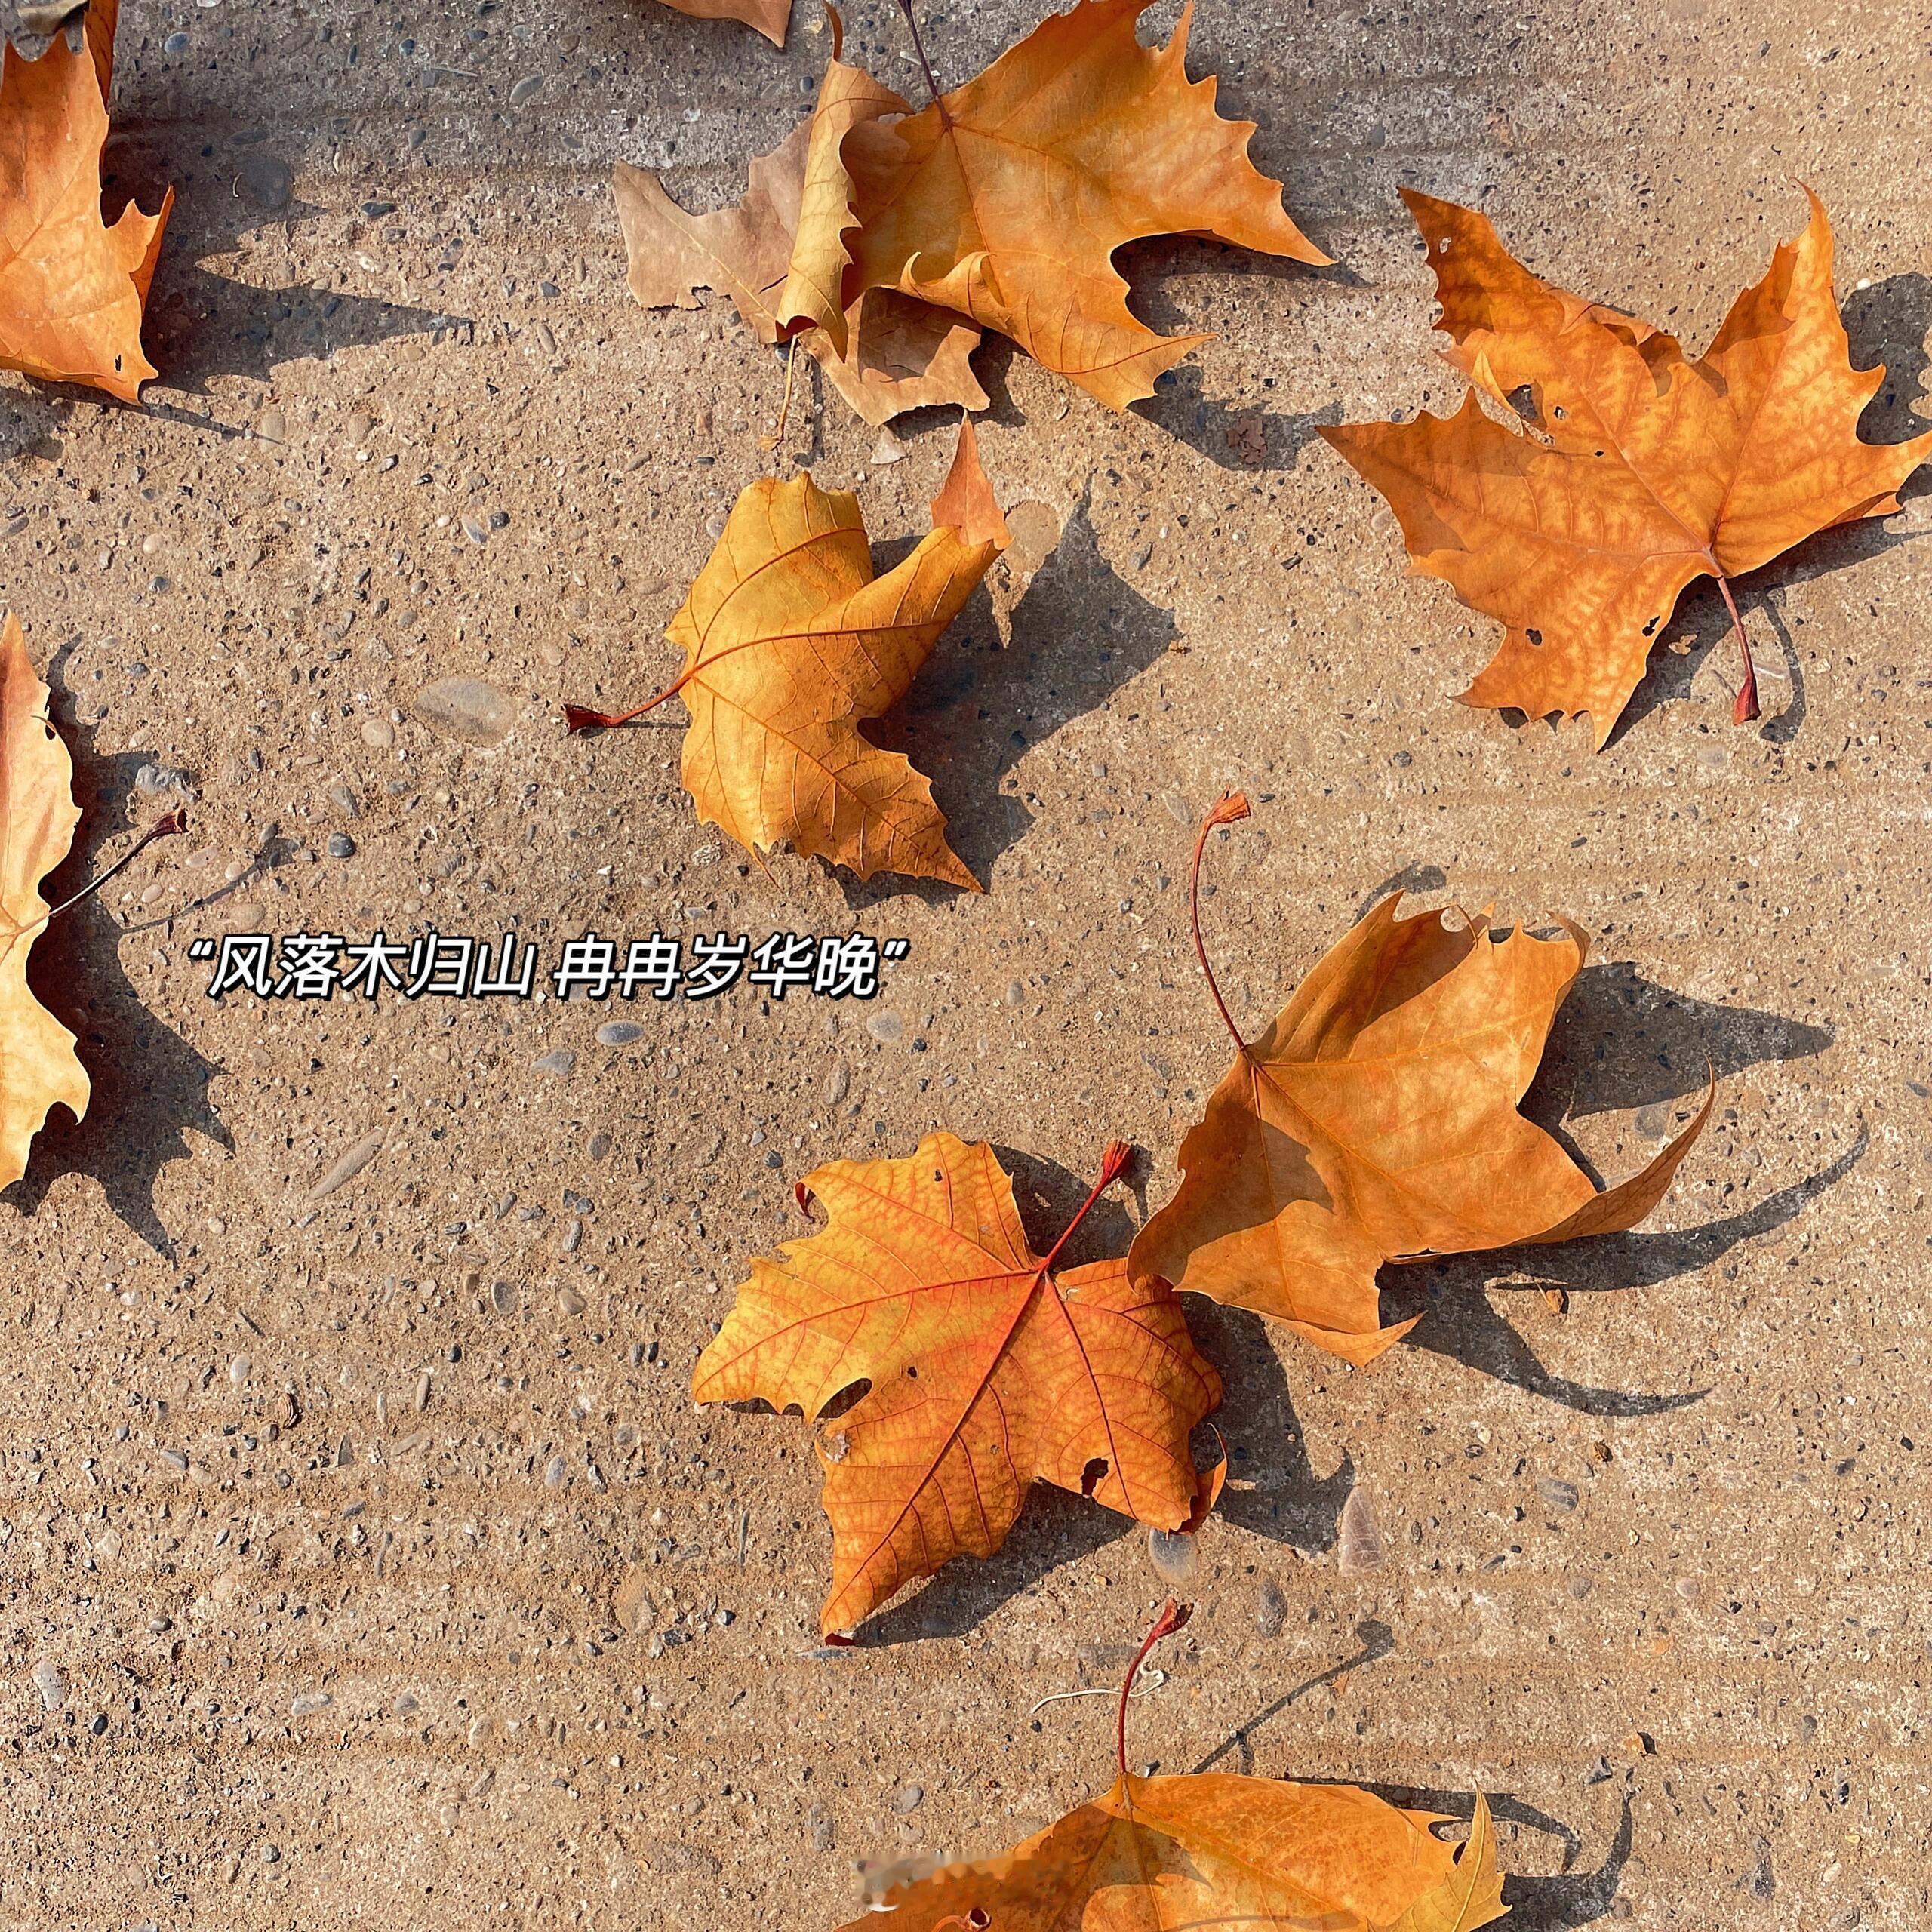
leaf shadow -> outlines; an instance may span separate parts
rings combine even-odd
[[[1252,1744],[1253,1735],[1307,1694],[1392,1654],[1395,1647],[1394,1632],[1387,1623],[1370,1618],[1357,1625],[1355,1634],[1361,1647],[1357,1652],[1311,1677],[1272,1700],[1239,1726],[1189,1769],[1190,1776],[1209,1772],[1232,1755],[1237,1758],[1236,1770],[1242,1775],[1254,1775],[1255,1759]]]
[[[207,1060],[144,1006],[120,963],[119,944],[140,928],[123,927],[97,895],[88,897],[48,926],[29,958],[28,980],[37,997],[77,1035],[77,1050],[92,1085],[88,1112],[81,1121],[60,1107],[34,1140],[26,1174],[3,1197],[26,1215],[35,1213],[56,1180],[69,1172],[88,1175],[100,1184],[110,1209],[153,1251],[172,1263],[176,1246],[156,1211],[155,1190],[163,1167],[194,1152],[186,1137],[191,1130],[232,1153],[235,1143],[210,1100],[211,1082],[223,1069]],[[146,829],[128,808],[140,753],[97,755],[89,728],[62,725],[75,757],[74,795],[83,813],[75,846],[42,888],[51,903],[59,904],[105,867],[103,847],[122,834]],[[64,646],[46,672],[49,686],[64,694]]]
[[[165,103],[143,98],[143,80],[125,66],[118,75],[115,123],[103,155],[103,203],[110,219],[130,197],[152,211],[167,185],[174,186],[176,201],[158,260],[143,333],[149,357],[167,386],[205,395],[217,377],[238,376],[265,383],[278,365],[308,356],[325,360],[335,350],[422,335],[474,337],[472,322],[435,310],[318,285],[259,286],[207,264],[254,247],[271,267],[286,263],[288,251],[270,239],[277,228],[291,242],[298,229],[331,211],[293,195],[293,169],[275,153],[270,126],[235,126],[229,103],[210,103],[206,111],[177,95]],[[359,238],[378,236],[386,218],[356,209],[343,244],[352,260]],[[200,138],[211,125],[229,130],[219,143]]]
[[[1091,518],[1091,482],[1065,521],[1057,546],[1041,565],[1011,612],[1009,641],[1001,646],[990,596],[983,584],[939,643],[900,706],[865,729],[870,742],[904,755],[931,778],[955,851],[981,881],[1032,826],[1033,814],[1010,774],[1024,753],[1075,718],[1103,706],[1163,655],[1179,634],[1172,612],[1141,596],[1102,555]],[[864,882],[841,872],[840,882],[855,913],[907,894],[934,900],[955,897],[957,888],[891,875]],[[891,548],[881,545],[880,570],[890,567]]]
[[[1883,363],[1886,380],[1860,417],[1858,432],[1865,441],[1887,444],[1903,441],[1925,430],[1932,409],[1916,407],[1927,402],[1927,340],[1932,337],[1932,276],[1909,271],[1856,289],[1842,303],[1841,310],[1854,368],[1867,369]]]
[[[1703,1094],[1709,1073],[1722,1081],[1756,1065],[1814,1057],[1834,1043],[1835,1029],[1768,1011],[1706,1001],[1647,980],[1630,961],[1608,961],[1585,967],[1570,991],[1523,1111],[1540,1125],[1606,1112],[1641,1109]]]
[[[1334,1546],[1340,1513],[1356,1479],[1352,1457],[1345,1451],[1340,1465],[1327,1476],[1318,1475],[1308,1457],[1304,1434],[1275,1338],[1265,1320],[1254,1312],[1189,1294],[1183,1298],[1187,1322],[1196,1346],[1221,1374],[1224,1401],[1215,1419],[1228,1443],[1229,1475],[1247,1481],[1224,1488],[1216,1512],[1236,1528],[1285,1543],[1309,1558],[1320,1555]]]
[[[1858,1140],[1827,1165],[1735,1214],[1685,1230],[1610,1234],[1558,1246],[1522,1248],[1386,1269],[1381,1277],[1387,1299],[1385,1320],[1423,1315],[1407,1341],[1544,1398],[1587,1414],[1623,1417],[1654,1415],[1690,1405],[1708,1395],[1708,1389],[1657,1395],[1612,1391],[1577,1383],[1547,1369],[1523,1335],[1504,1319],[1487,1297],[1491,1288],[1550,1286],[1576,1294],[1601,1294],[1662,1284],[1712,1266],[1734,1247],[1775,1231],[1849,1174],[1866,1152],[1869,1137],[1861,1123]]]
[[[1197,365],[1186,362],[1156,378],[1155,396],[1131,405],[1131,413],[1154,425],[1220,468],[1235,471],[1276,472],[1291,469],[1321,426],[1340,422],[1340,403],[1332,401],[1309,413],[1285,413],[1226,403],[1206,395],[1203,374]]]

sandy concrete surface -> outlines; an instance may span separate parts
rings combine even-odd
[[[646,0],[129,0],[116,87],[116,196],[177,185],[148,340],[162,373],[140,409],[0,383],[0,593],[26,625],[78,767],[71,891],[185,795],[192,834],[155,847],[38,949],[34,980],[78,1034],[96,1088],[87,1120],[41,1136],[27,1178],[0,1201],[0,1927],[831,1927],[862,1904],[863,1873],[921,1853],[992,1850],[1103,1787],[1111,1774],[1106,1700],[1035,1700],[1107,1684],[1170,1581],[1143,1534],[1076,1498],[1038,1491],[1007,1549],[958,1564],[879,1618],[860,1649],[817,1653],[817,1611],[830,1569],[801,1426],[768,1414],[694,1410],[688,1381],[748,1257],[795,1231],[794,1178],[828,1158],[909,1151],[941,1124],[1005,1149],[1037,1240],[1067,1216],[1110,1134],[1144,1150],[1083,1232],[1079,1258],[1114,1252],[1173,1185],[1173,1154],[1225,1057],[1187,945],[1185,860],[1197,814],[1245,784],[1257,817],[1215,849],[1206,915],[1238,1017],[1257,1025],[1375,894],[1394,882],[1504,917],[1573,914],[1598,959],[1564,1016],[1534,1098],[1608,1178],[1629,1171],[1720,1078],[1712,1128],[1652,1225],[1577,1248],[1398,1272],[1385,1305],[1423,1312],[1411,1343],[1358,1375],[1254,1320],[1190,1304],[1227,1383],[1234,1482],[1185,1586],[1201,1607],[1134,1709],[1134,1751],[1166,1767],[1364,1781],[1464,1812],[1491,1793],[1523,1932],[1623,1920],[1648,1927],[1922,1927],[1927,1915],[1927,498],[1832,535],[1740,586],[1761,643],[1768,716],[1728,724],[1733,676],[1721,604],[1708,585],[1686,598],[1628,721],[1602,755],[1451,701],[1495,635],[1406,571],[1390,515],[1313,433],[1315,425],[1454,400],[1460,380],[1433,358],[1427,273],[1395,189],[1478,201],[1537,269],[1700,343],[1823,194],[1855,352],[1893,365],[1866,432],[1906,435],[1924,414],[1932,207],[1924,5],[1548,0],[1466,7],[1201,0],[1193,69],[1221,75],[1288,206],[1342,266],[1312,272],[1197,242],[1131,251],[1142,312],[1214,334],[1156,401],[1118,417],[995,346],[984,460],[1028,534],[946,638],[887,734],[932,776],[983,897],[872,883],[780,855],[766,874],[699,827],[662,727],[568,743],[565,700],[634,703],[664,681],[662,640],[736,491],[805,461],[859,492],[889,550],[921,528],[952,431],[934,416],[901,423],[905,455],[845,414],[808,409],[778,457],[760,455],[783,383],[716,301],[699,314],[644,314],[629,303],[608,183],[617,158],[665,170],[695,207],[737,193],[808,104],[829,43],[801,8],[789,48]],[[903,936],[909,953],[869,1008],[740,989],[718,1002],[331,1002],[205,998],[193,941],[224,932]],[[934,10],[929,46],[956,80],[1038,17],[1036,0]],[[887,0],[854,0],[848,53],[918,91]],[[1386,1546],[1379,1569],[1344,1574],[1338,1516],[1361,1486]],[[417,708],[454,676],[498,694],[494,721],[430,725]]]

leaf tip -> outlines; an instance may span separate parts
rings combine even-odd
[[[1232,824],[1246,819],[1251,815],[1251,806],[1244,792],[1236,791],[1224,794],[1208,814],[1204,823],[1204,830]]]

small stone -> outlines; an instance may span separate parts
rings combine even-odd
[[[872,1015],[866,1021],[867,1031],[873,1038],[884,1044],[895,1044],[903,1036],[903,1022],[897,1013],[888,1009]]]
[[[475,545],[481,546],[487,543],[489,534],[487,526],[474,517],[464,517],[461,521],[461,526],[466,536]]]
[[[566,1316],[574,1317],[582,1315],[588,1305],[583,1294],[573,1286],[567,1284],[559,1287],[558,1297],[559,1307]]]
[[[31,1675],[46,1712],[51,1714],[62,1709],[68,1698],[67,1681],[60,1669],[49,1660],[44,1660],[33,1666]]]
[[[262,1863],[272,1866],[279,1863],[281,1856],[279,1848],[272,1844],[266,1844],[260,1847],[258,1855]]]
[[[1383,1544],[1366,1491],[1359,1485],[1352,1490],[1342,1511],[1338,1540],[1338,1567],[1344,1572],[1357,1573],[1378,1567],[1383,1561]]]
[[[1536,1485],[1537,1490],[1545,1502],[1553,1509],[1567,1512],[1577,1509],[1580,1499],[1580,1493],[1576,1485],[1565,1480],[1549,1477],[1538,1478]]]
[[[365,743],[377,749],[386,749],[392,746],[395,740],[394,728],[386,720],[371,718],[365,719],[361,728],[361,734]]]
[[[292,195],[294,175],[291,165],[275,155],[263,152],[251,152],[243,157],[235,177],[236,185],[242,193],[264,211],[276,213],[288,207]],[[285,433],[278,428],[272,435],[267,431],[266,416],[257,433],[266,441],[281,441]],[[272,412],[279,423],[279,412]]]
[[[441,734],[478,746],[490,746],[500,743],[513,723],[514,712],[508,699],[493,686],[483,680],[466,677],[454,677],[435,682],[417,694],[410,708],[420,722]]]
[[[830,1812],[822,1801],[814,1801],[808,1809],[806,1817],[807,1830],[812,1849],[817,1853],[828,1854],[835,1850],[836,1844],[835,1823]]]
[[[1196,1538],[1192,1535],[1155,1528],[1149,1531],[1148,1545],[1149,1558],[1157,1573],[1170,1584],[1178,1586],[1189,1583],[1198,1573],[1200,1561]]]
[[[608,1155],[613,1145],[611,1137],[608,1133],[598,1132],[592,1136],[586,1149],[587,1158],[594,1162],[601,1161]]]
[[[499,1279],[492,1284],[491,1303],[498,1315],[506,1315],[515,1313],[518,1304],[519,1292],[516,1284],[507,1280]]]
[[[374,1129],[351,1145],[309,1189],[308,1198],[315,1203],[329,1197],[358,1176],[373,1161],[383,1145],[384,1130]]]
[[[640,1565],[628,1567],[620,1580],[612,1598],[612,1617],[621,1629],[632,1635],[640,1634],[648,1629],[654,1617],[647,1601],[647,1573]]]
[[[329,857],[343,860],[354,856],[357,848],[355,840],[346,832],[337,832],[331,835],[327,841],[326,850]]]
[[[558,1049],[537,1057],[532,1063],[536,1071],[560,1076],[568,1076],[574,1072],[577,1063],[577,1054],[569,1049]]]
[[[331,803],[347,818],[353,820],[359,817],[359,804],[355,795],[346,784],[337,783],[328,787],[327,795]]]
[[[511,88],[508,103],[513,108],[521,108],[541,92],[545,85],[545,76],[540,74],[528,74],[519,78]]]
[[[1185,826],[1192,824],[1195,816],[1193,809],[1188,801],[1177,792],[1171,792],[1163,795],[1162,803],[1177,823]]]
[[[598,1043],[608,1046],[621,1046],[631,1044],[645,1035],[647,1031],[645,1026],[635,1021],[625,1020],[607,1022],[596,1030],[595,1038]]]
[[[644,1855],[654,1872],[663,1876],[716,1878],[722,1870],[721,1861],[713,1854],[701,1846],[660,1839],[646,1842]]]
[[[290,1709],[291,1716],[298,1718],[317,1713],[333,1706],[333,1695],[328,1691],[318,1690],[298,1694],[292,1700]]]
[[[552,1456],[546,1466],[545,1478],[546,1484],[554,1488],[562,1487],[566,1479],[568,1468],[565,1459],[561,1454]]]
[[[1269,1579],[1257,1586],[1254,1620],[1257,1632],[1266,1639],[1279,1636],[1285,1624],[1288,1606],[1285,1595],[1276,1583]]]
[[[828,1075],[823,1090],[823,1099],[826,1105],[836,1106],[846,1097],[850,1088],[850,1071],[845,1063],[841,1060],[836,1063]]]
[[[238,1354],[231,1359],[228,1372],[231,1383],[237,1386],[245,1385],[251,1378],[253,1365],[251,1358],[247,1354]]]
[[[923,1803],[925,1794],[922,1787],[915,1783],[900,1786],[894,1794],[892,1800],[893,1809],[902,1815],[909,1814]]]
[[[1669,1139],[1673,1125],[1673,1104],[1667,1100],[1638,1109],[1632,1121],[1637,1132],[1647,1139],[1656,1140]]]
[[[287,427],[285,415],[280,408],[272,408],[264,411],[258,420],[255,432],[258,439],[280,445],[286,441]]]
[[[868,460],[869,464],[876,466],[888,466],[903,460],[909,453],[906,445],[887,427],[881,430],[880,435]]]

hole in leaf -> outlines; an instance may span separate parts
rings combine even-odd
[[[1559,405],[1552,406],[1551,414],[1555,420],[1567,420],[1567,412],[1564,407]]]
[[[1644,626],[1641,634],[1647,638],[1654,635],[1660,620],[1660,614],[1654,614]]]
[[[1099,1484],[1108,1473],[1109,1466],[1106,1458],[1097,1457],[1089,1460],[1083,1469],[1081,1487],[1083,1496],[1091,1498],[1094,1496]]]
[[[1525,635],[1531,645],[1540,647],[1543,641],[1543,635],[1540,629],[1533,627],[1527,629]]]
[[[1445,254],[1450,251],[1452,238],[1445,235],[1438,239],[1437,249],[1438,254]]]
[[[872,1384],[869,1378],[862,1378],[833,1395],[819,1411],[817,1419],[821,1423],[835,1420],[847,1414],[871,1392]]]

